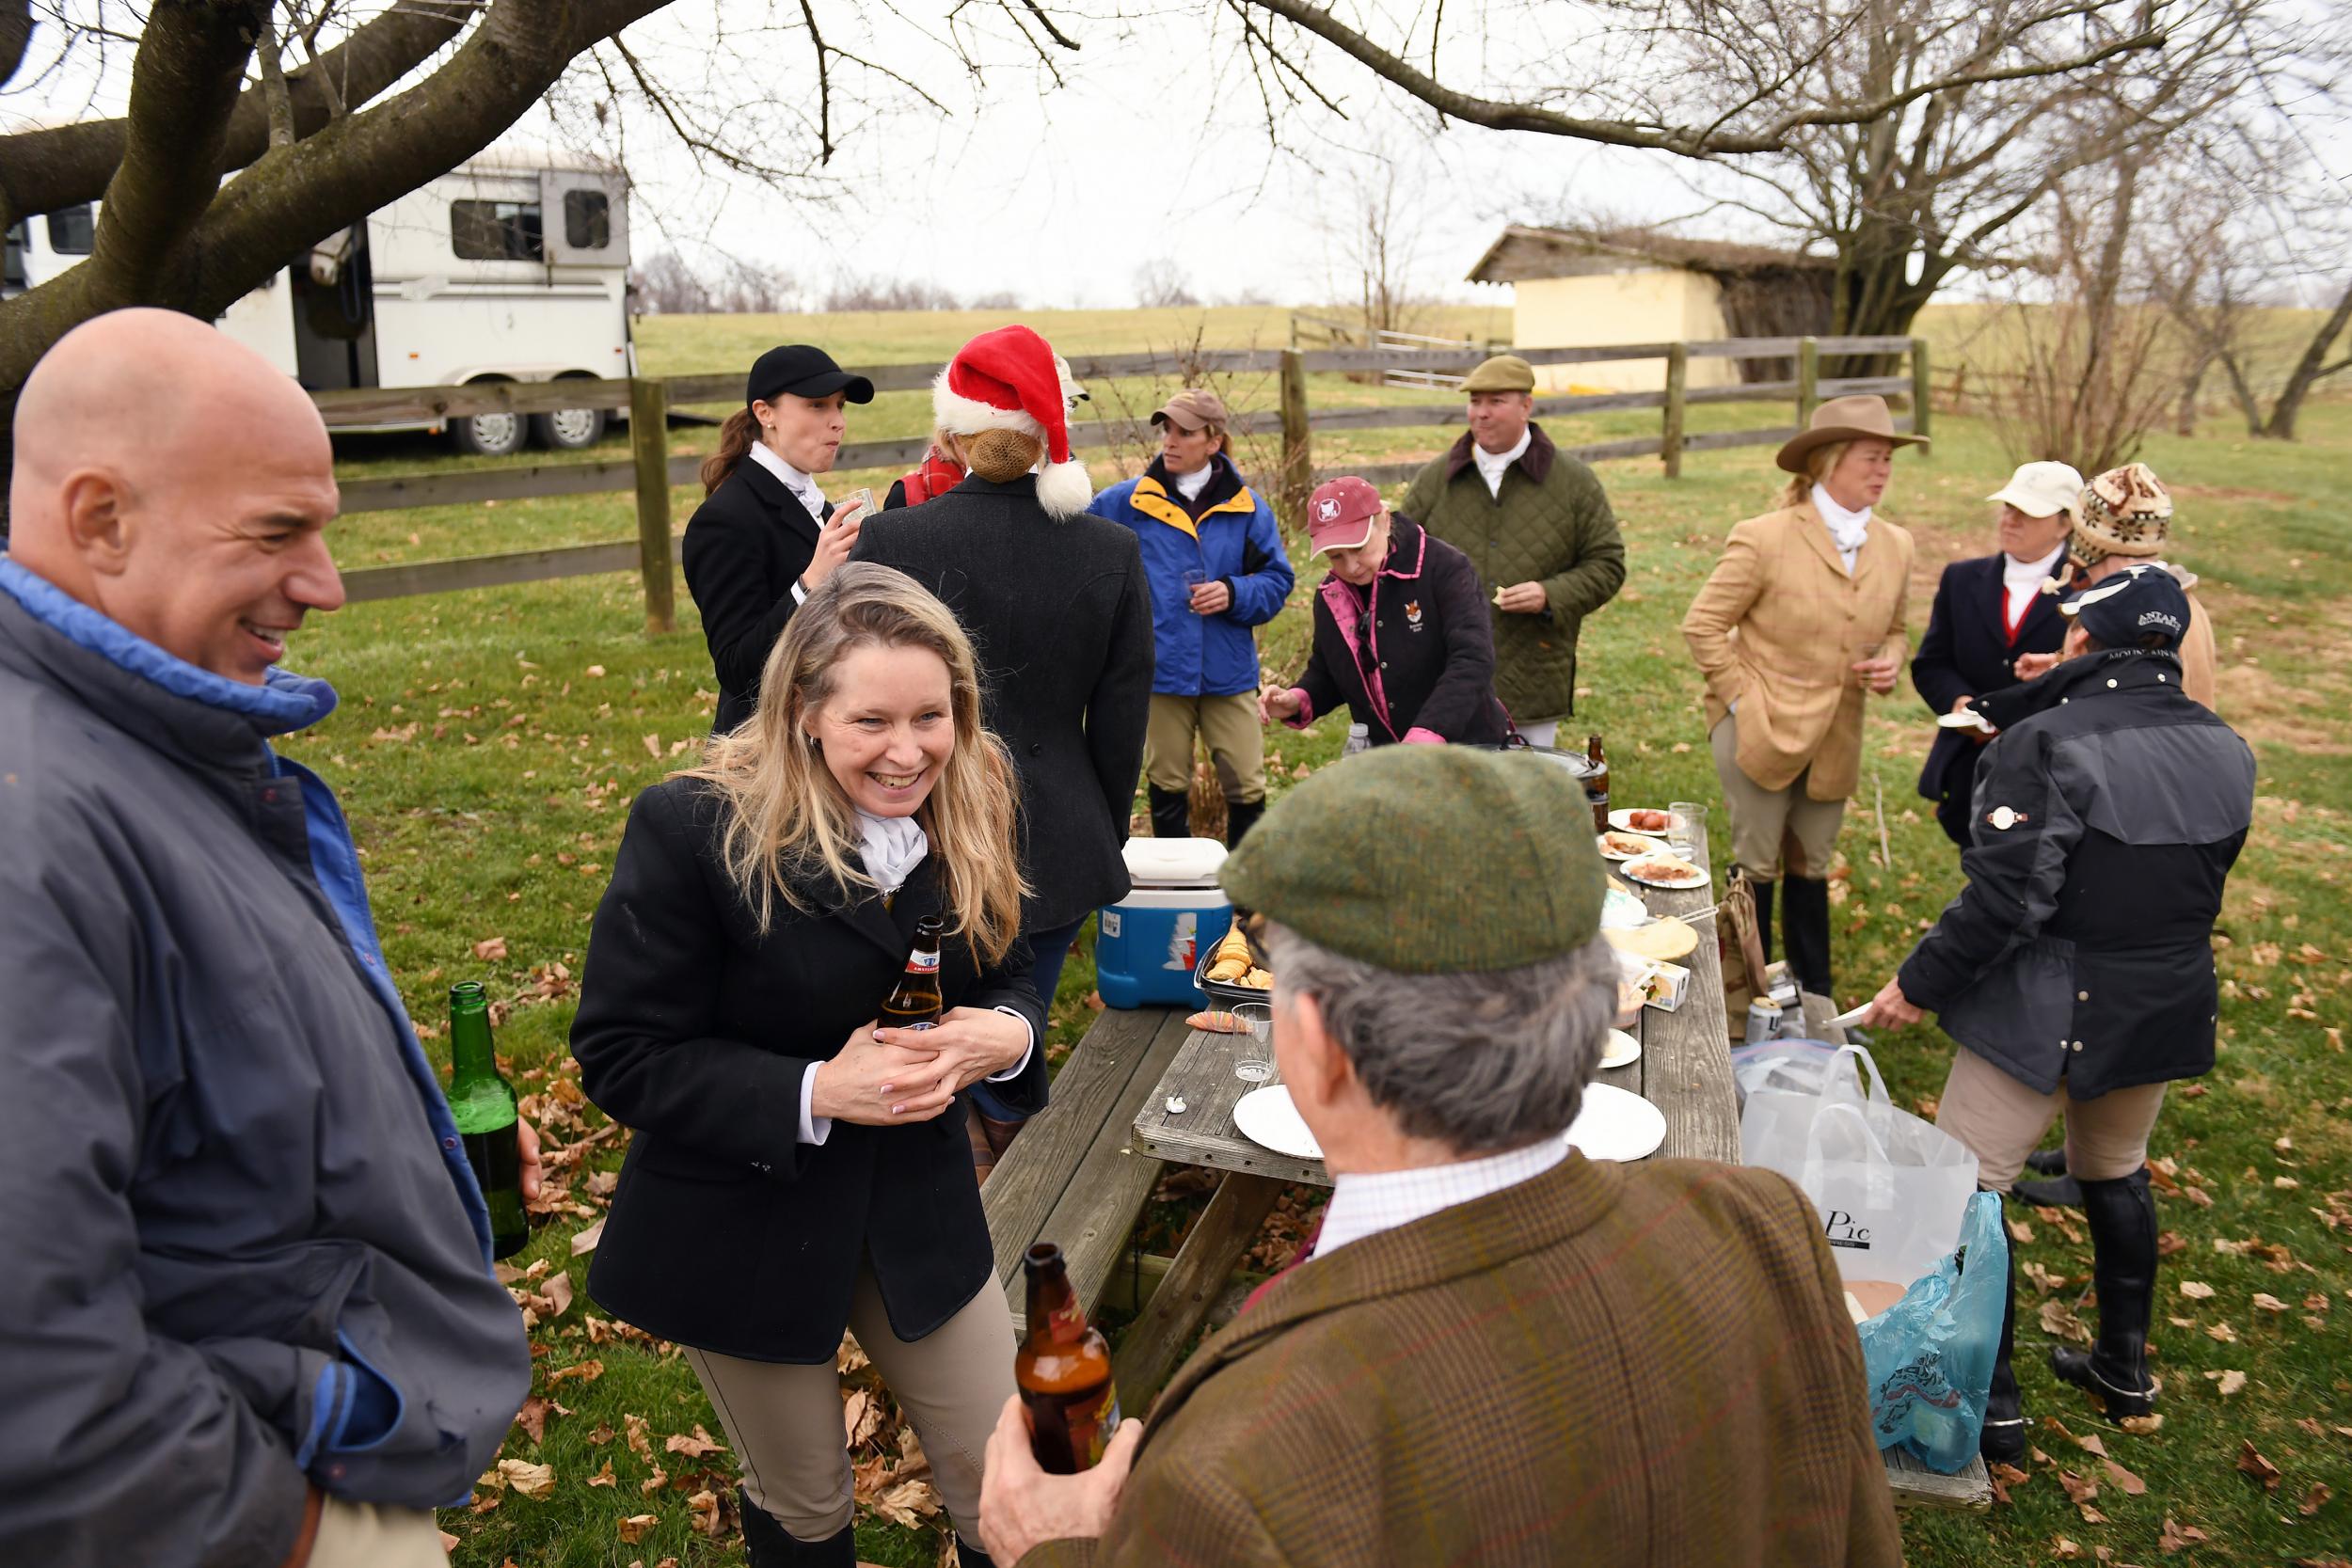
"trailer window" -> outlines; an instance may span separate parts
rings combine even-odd
[[[608,196],[600,190],[574,189],[564,192],[564,205],[566,245],[573,250],[602,249],[611,245],[611,209]]]
[[[468,260],[509,260],[544,261],[541,208],[534,202],[483,200],[456,200],[451,206],[453,245],[457,258]]]
[[[92,253],[94,238],[94,214],[90,203],[84,204],[52,213],[45,216],[50,250],[58,255],[87,256]]]
[[[0,272],[0,285],[11,288],[24,288],[27,282],[24,254],[27,226],[21,222],[7,228],[5,241],[5,267]]]

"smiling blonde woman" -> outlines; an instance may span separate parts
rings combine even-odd
[[[1036,1042],[1044,1022],[1021,927],[1012,766],[983,722],[972,646],[946,608],[899,571],[851,562],[809,594],[765,665],[756,711],[739,731],[713,736],[703,764],[651,787],[637,800],[593,931],[572,1045],[589,1098],[635,1133],[589,1277],[590,1293],[616,1316],[685,1347],[742,1464],[746,1549],[750,1564],[851,1563],[851,1474],[842,1447],[834,1357],[844,1328],[852,1331],[914,1421],[974,1563],[980,1456],[999,1407],[1012,1392],[1012,1335],[963,1129],[963,1096],[980,1081],[1013,1104],[1041,1105],[1047,1079]],[[876,1028],[925,919],[944,926],[937,972],[944,1013],[928,1031]]]

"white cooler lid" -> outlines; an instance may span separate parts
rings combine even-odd
[[[1123,857],[1133,881],[1139,887],[1180,888],[1214,888],[1227,852],[1225,845],[1213,839],[1190,838],[1179,839],[1130,838],[1123,847]]]

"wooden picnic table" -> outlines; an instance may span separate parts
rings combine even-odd
[[[1121,1339],[1114,1370],[1123,1394],[1137,1409],[1148,1402],[1221,1293],[1283,1188],[1292,1182],[1329,1187],[1332,1179],[1320,1161],[1283,1156],[1243,1136],[1233,1123],[1233,1106],[1255,1084],[1239,1080],[1232,1069],[1233,1036],[1190,1031],[1133,1123],[1134,1148],[1159,1159],[1219,1171],[1219,1184],[1156,1290]],[[1701,941],[1684,963],[1692,972],[1684,1002],[1672,1012],[1645,1006],[1632,1031],[1644,1046],[1636,1062],[1597,1074],[1597,1081],[1638,1094],[1661,1110],[1667,1128],[1657,1156],[1738,1163],[1740,1155],[1738,1112],[1728,1048],[1730,1037],[1712,916],[1696,922]],[[1903,1456],[1888,1453],[1888,1479],[1899,1505],[1986,1507],[1991,1492],[1980,1459],[1957,1477],[1938,1476]],[[1711,879],[1690,890],[1638,889],[1649,911],[1661,917],[1707,909],[1718,896]],[[1807,1019],[1826,1020],[1836,1009],[1809,996]],[[1689,857],[1704,868],[1712,865],[1703,844]]]

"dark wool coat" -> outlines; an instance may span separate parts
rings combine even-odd
[[[1053,519],[1036,502],[1034,475],[1004,484],[969,476],[943,497],[866,521],[851,558],[904,570],[946,603],[972,640],[983,673],[985,722],[1009,747],[1020,778],[1023,865],[1033,889],[1023,928],[1033,931],[1062,926],[1125,896],[1131,885],[1122,856],[1143,749],[1154,666],[1150,595],[1135,533],[1090,515]]]
[[[723,809],[697,780],[669,779],[638,797],[593,927],[571,1042],[588,1098],[634,1133],[587,1280],[591,1295],[614,1315],[663,1338],[743,1359],[830,1363],[840,1342],[861,1255],[870,1260],[894,1332],[911,1340],[933,1331],[993,1280],[993,1253],[976,1181],[961,1101],[929,1122],[882,1129],[835,1120],[821,1146],[798,1141],[802,1077],[812,1064],[836,1055],[854,1029],[872,1022],[903,972],[918,919],[942,911],[933,863],[924,861],[887,907],[875,895],[802,914],[782,904],[764,937],[721,860]],[[946,1006],[1012,1007],[1043,1037],[1044,1011],[1029,980],[1029,950],[1018,942],[1002,963],[984,970],[966,942],[947,941],[938,975]],[[993,1087],[1009,1103],[1030,1112],[1045,1103],[1046,1075],[1041,1049],[1020,1076]]]
[[[733,731],[755,711],[763,665],[796,607],[791,586],[811,563],[820,526],[777,477],[748,457],[693,513],[682,542],[682,563],[689,590],[699,608],[720,689],[714,732]]]
[[[2006,627],[2005,554],[1951,562],[1942,572],[1927,627],[1910,666],[1914,684],[1931,714],[1945,715],[1962,696],[1982,696],[2018,684],[2011,666],[2020,654],[2058,652],[2063,641],[2066,621],[2058,609],[2058,595],[2037,594],[2025,611],[2013,643]],[[1968,806],[1975,768],[1984,747],[1963,730],[1940,730],[1917,785],[1921,797],[1941,803],[1937,816],[1950,836],[1965,849],[1970,840]]]
[[[1159,1397],[1105,1536],[1047,1543],[1022,1558],[1023,1568],[1207,1568],[1239,1564],[1477,1564],[1484,1568],[1895,1568],[1902,1560],[1899,1527],[1871,1425],[1863,1356],[1817,1216],[1789,1181],[1771,1172],[1682,1160],[1601,1165],[1574,1155],[1535,1179],[1360,1240],[1291,1270],[1199,1351]]]
[[[1301,729],[1343,703],[1377,746],[1407,739],[1497,744],[1508,734],[1508,720],[1493,692],[1494,657],[1477,575],[1460,552],[1429,537],[1406,517],[1392,517],[1391,551],[1375,581],[1369,613],[1358,590],[1327,575],[1313,597],[1311,655],[1298,683],[1307,704],[1288,725]]]
[[[1624,549],[1615,519],[1598,480],[1582,462],[1560,452],[1539,425],[1531,425],[1530,448],[1504,473],[1499,495],[1490,495],[1472,459],[1473,438],[1466,434],[1417,476],[1398,511],[1467,556],[1477,572],[1488,608],[1496,664],[1495,691],[1516,721],[1526,725],[1572,715],[1581,622],[1611,600],[1625,581]],[[1526,581],[1542,583],[1548,607],[1536,614],[1506,613],[1490,606],[1496,589]]]
[[[2065,1080],[2071,1098],[2087,1101],[2108,1090],[2199,1075],[2213,1067],[2218,986],[2210,943],[2226,878],[2251,824],[2255,763],[2243,739],[2182,689],[2182,664],[2171,653],[2116,650],[2071,659],[2040,679],[1995,694],[1979,705],[2001,729],[1979,767],[1972,808],[1975,843],[1962,857],[1968,882],[1901,966],[1898,980],[1912,1004],[1935,1012],[1949,1037],[2042,1094]]]

